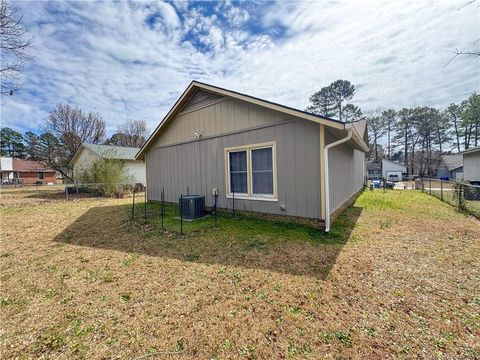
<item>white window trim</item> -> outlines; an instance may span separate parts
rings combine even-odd
[[[247,169],[247,193],[235,193],[235,199],[268,201],[278,201],[277,175],[276,141],[254,144],[225,148],[225,180],[226,198],[234,198],[230,188],[230,160],[229,153],[231,152],[246,151]],[[264,149],[265,148],[272,148],[273,191],[273,195],[263,194],[253,194],[252,170],[251,158],[252,150]]]

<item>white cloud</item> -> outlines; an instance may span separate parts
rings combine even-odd
[[[374,2],[353,0],[330,2],[229,3],[215,4],[216,11],[197,3],[127,2],[17,2],[24,12],[24,19],[35,36],[34,59],[25,69],[23,90],[11,98],[2,97],[1,122],[22,130],[39,127],[48,112],[59,102],[68,102],[85,110],[103,113],[110,133],[125,119],[140,118],[147,120],[151,130],[155,127],[191,80],[195,79],[303,109],[311,93],[337,79],[347,79],[358,86],[354,102],[367,111],[381,106],[399,108],[404,106],[427,105],[442,107],[461,100],[480,88],[479,59],[459,57],[445,67],[456,49],[470,49],[478,45],[478,4],[458,10],[463,1],[431,1]]]

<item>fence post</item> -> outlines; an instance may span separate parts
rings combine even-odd
[[[432,194],[432,190],[431,179],[429,179],[429,194],[431,195]]]
[[[218,195],[219,194],[215,193],[214,198],[214,207],[215,223],[215,228],[217,225],[217,199]]]
[[[147,217],[147,189],[145,186],[144,197],[144,221],[146,221]]]
[[[136,190],[134,190],[133,193],[133,199],[132,212],[131,216],[132,214],[132,221],[134,220],[135,208],[135,202]]]
[[[183,205],[183,194],[181,194],[180,199],[180,232],[182,236],[183,234],[183,213],[182,209]]]
[[[65,196],[67,202],[68,200],[68,186],[65,186]]]
[[[235,215],[235,192],[233,188],[232,190],[232,213],[234,217]]]
[[[441,194],[441,200],[444,201],[443,192],[443,181],[440,180]]]
[[[424,192],[424,180],[422,177],[421,181],[422,193]]]
[[[162,189],[161,196],[161,206],[160,210],[161,216],[161,221],[162,231],[164,228],[164,189]]]

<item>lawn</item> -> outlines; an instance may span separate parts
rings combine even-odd
[[[1,192],[0,302],[2,358],[163,358],[182,359],[371,358],[451,358],[474,359],[480,357],[480,222],[473,217],[458,213],[450,206],[431,196],[415,191],[367,191],[337,220],[329,236],[309,226],[223,214],[214,228],[212,218],[186,226],[187,236],[181,237],[173,230],[179,223],[168,219],[169,231],[162,232],[157,218],[146,224],[129,222],[131,199],[104,199],[86,198],[65,202],[60,195],[11,190]],[[151,205],[149,212],[158,214],[158,205]]]

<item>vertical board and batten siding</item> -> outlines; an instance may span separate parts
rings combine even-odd
[[[270,201],[235,199],[235,209],[317,219],[321,217],[319,175],[319,125],[308,121],[292,119],[289,121],[284,119],[280,123],[273,122],[260,128],[244,130],[224,135],[192,141],[180,144],[168,145],[151,149],[148,153],[146,162],[148,191],[149,200],[159,200],[161,189],[165,189],[166,202],[177,202],[181,193],[185,194],[188,187],[191,194],[206,195],[206,206],[213,206],[212,188],[218,188],[218,207],[223,208],[232,208],[233,200],[226,197],[225,161],[224,148],[276,141],[278,201]],[[242,118],[246,114],[264,113],[250,105],[234,104],[238,108],[232,107],[233,114],[220,111],[226,122],[214,117],[215,122],[220,129],[211,129],[212,133],[216,131],[231,131],[233,124],[228,123],[234,120],[245,124],[251,120]],[[286,210],[281,210],[280,205],[286,205]],[[276,116],[269,115],[266,119],[272,119]]]
[[[471,181],[480,181],[480,151],[475,151],[477,152],[467,153],[463,154],[463,172],[464,170],[463,179]]]
[[[364,163],[365,154],[361,151],[352,148],[346,144],[341,144],[334,147],[329,150],[329,165],[330,209],[330,213],[332,213],[353,196],[357,192],[362,188],[364,179]]]
[[[171,144],[177,144],[192,140],[195,140],[195,133],[200,133],[202,137],[206,137],[238,131],[284,121],[290,118],[288,115],[234,99],[229,98],[217,99],[212,103],[211,101],[197,102],[195,105],[196,110],[190,111],[183,109],[176,118],[167,125],[161,135],[152,148],[156,148]],[[190,102],[185,106],[189,107]]]

